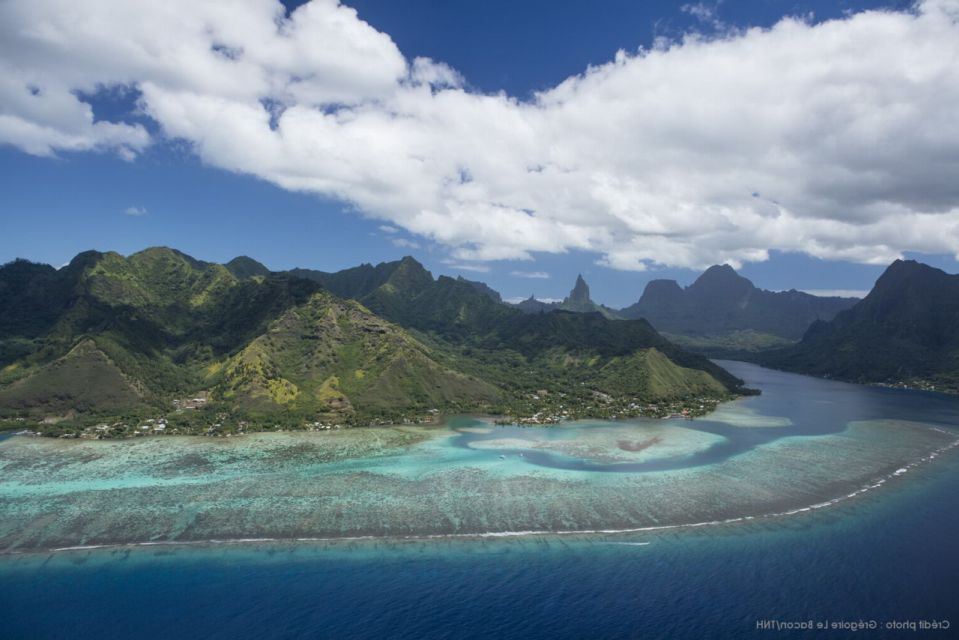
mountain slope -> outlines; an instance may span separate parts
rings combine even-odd
[[[573,287],[567,297],[562,302],[546,302],[538,300],[533,296],[512,306],[528,314],[545,313],[556,310],[584,313],[598,313],[610,319],[617,319],[621,318],[620,314],[613,309],[597,303],[591,299],[589,287],[581,275],[578,275]]]
[[[396,326],[375,316],[356,302],[339,300],[327,293],[321,292],[313,295],[306,304],[289,309],[270,325],[267,331],[230,359],[223,368],[224,373],[214,388],[214,398],[237,400],[243,407],[259,412],[289,410],[303,413],[385,419],[396,419],[411,412],[433,409],[452,411],[499,402],[503,394],[493,386],[442,366],[433,359],[430,350]]]
[[[0,268],[0,300],[4,300],[0,331],[0,412],[25,408],[57,412],[71,397],[79,410],[143,406],[166,407],[171,395],[193,391],[202,383],[201,370],[212,359],[235,350],[256,336],[280,311],[306,300],[318,287],[311,283],[283,276],[239,279],[223,266],[201,262],[171,249],[152,248],[126,258],[115,253],[84,252],[60,270],[17,262]],[[79,346],[90,345],[100,356],[75,357]],[[127,392],[130,385],[137,389],[135,399]],[[77,395],[84,380],[89,388]],[[122,402],[95,399],[124,398]],[[104,375],[105,368],[118,375]],[[72,378],[61,374],[69,368]]]
[[[356,300],[375,313],[406,328],[433,334],[444,339],[459,341],[475,335],[485,335],[506,318],[516,315],[516,311],[496,300],[473,282],[460,278],[441,276],[437,279],[416,260],[408,256],[400,260],[376,265],[366,265],[334,273],[300,270],[290,272],[317,282],[336,295]]]
[[[421,417],[430,412],[482,411],[516,416],[580,417],[636,414],[650,402],[668,401],[656,411],[704,407],[741,390],[741,382],[704,358],[684,351],[663,338],[644,320],[612,321],[597,313],[556,312],[531,316],[503,303],[482,283],[433,275],[412,258],[333,273],[298,271],[299,275],[270,273],[254,260],[240,257],[225,265],[202,262],[172,249],[153,248],[125,257],[115,253],[84,252],[60,270],[18,261],[0,268],[0,359],[0,416],[44,417],[173,415],[183,429],[221,428],[221,422],[298,426],[322,419],[353,425]],[[590,299],[584,282],[571,297],[575,303]],[[206,408],[182,415],[173,407]],[[550,400],[532,400],[545,390]]]
[[[857,300],[849,298],[823,298],[797,291],[773,292],[759,289],[729,266],[711,266],[691,285],[684,290],[673,280],[655,280],[648,283],[640,300],[635,304],[621,310],[619,315],[629,318],[644,317],[658,330],[678,340],[685,346],[708,352],[753,351],[765,348],[782,346],[786,343],[799,340],[810,325],[817,320],[829,320],[840,311],[853,305]]]
[[[819,322],[813,325],[798,345],[762,355],[758,360],[765,365],[799,372],[859,382],[883,382],[888,383],[920,381],[959,391],[959,277],[917,262],[897,260],[885,270],[867,297],[829,322]]]
[[[259,276],[264,277],[270,275],[269,269],[257,261],[247,256],[237,256],[223,266],[232,273],[236,277],[241,279]]]
[[[143,392],[93,340],[88,339],[81,342],[68,353],[35,373],[12,384],[0,388],[0,407],[19,412],[29,412],[34,409],[59,415],[81,412],[107,413],[128,411],[143,404]]]
[[[358,301],[378,315],[419,334],[457,369],[467,371],[502,388],[534,390],[548,384],[554,387],[583,387],[600,391],[613,376],[599,377],[598,373],[605,365],[607,375],[623,366],[628,356],[654,348],[681,368],[708,373],[727,393],[741,388],[741,382],[705,358],[682,350],[661,336],[645,320],[613,321],[599,313],[573,312],[553,309],[551,313],[527,314],[511,305],[500,304],[468,281],[441,276],[436,279],[415,259],[408,257],[398,261],[331,274],[317,271],[312,277],[319,282],[326,282],[332,290],[356,292]],[[590,304],[588,287],[580,277],[569,299],[574,304]],[[640,378],[622,368],[622,380],[635,382]],[[373,289],[343,285],[362,281]],[[577,365],[584,362],[592,363],[588,367]]]

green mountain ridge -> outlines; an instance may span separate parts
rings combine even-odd
[[[489,384],[444,367],[433,359],[429,349],[398,327],[375,316],[356,302],[339,300],[325,292],[317,292],[306,304],[292,308],[270,324],[266,332],[254,340],[225,364],[221,378],[214,387],[214,397],[228,400],[236,398],[243,407],[260,412],[287,410],[319,415],[327,419],[360,413],[389,419],[395,407],[419,412],[439,407],[447,410],[499,403],[502,394]]]
[[[749,357],[750,353],[783,347],[798,341],[813,322],[830,319],[857,302],[854,298],[818,297],[795,290],[776,292],[759,289],[728,265],[717,265],[709,268],[692,284],[684,289],[672,280],[653,280],[648,283],[639,301],[619,311],[619,316],[626,318],[644,317],[655,327],[685,348],[713,356],[732,357]]]
[[[200,261],[173,249],[153,248],[125,257],[115,253],[84,252],[60,270],[19,260],[0,268],[0,415],[57,418],[68,416],[168,413],[176,400],[202,393],[210,407],[181,420],[185,429],[194,416],[217,416],[215,423],[260,421],[291,426],[318,421],[352,424],[419,419],[430,414],[475,411],[525,416],[625,415],[648,402],[685,403],[697,408],[741,390],[741,382],[709,361],[674,346],[642,320],[613,322],[596,313],[526,314],[499,301],[483,283],[432,275],[412,258],[329,273],[300,270],[274,274],[254,260],[242,256],[224,265]],[[531,400],[543,389],[552,392],[549,402]]]
[[[37,373],[69,354],[79,343],[89,339],[129,379],[136,380],[143,404],[157,406],[171,394],[190,392],[202,381],[196,371],[207,361],[237,349],[260,333],[277,312],[306,300],[318,288],[311,283],[283,276],[239,279],[221,265],[204,263],[171,249],[149,249],[126,258],[115,253],[84,252],[59,271],[16,264],[16,269],[0,268],[0,307],[4,311],[0,332],[0,387]],[[0,399],[0,409],[7,408]]]
[[[959,275],[952,275],[919,262],[898,260],[888,267],[865,298],[830,321],[814,323],[797,345],[759,355],[755,360],[765,366],[856,382],[898,384],[959,391]]]
[[[375,313],[421,335],[425,341],[441,351],[456,354],[466,368],[485,378],[509,384],[510,379],[522,379],[522,368],[532,362],[540,374],[560,384],[587,384],[597,369],[581,370],[576,378],[575,367],[565,371],[559,362],[604,361],[648,349],[657,349],[682,367],[707,371],[729,390],[738,389],[742,383],[705,358],[683,351],[658,334],[645,320],[613,321],[600,314],[556,310],[550,313],[527,314],[511,305],[500,304],[467,281],[441,276],[435,279],[417,260],[407,257],[399,261],[329,273],[301,270],[296,273],[323,283],[332,291],[350,291],[358,301]],[[365,283],[365,288],[356,286],[357,281]]]
[[[591,299],[589,287],[580,273],[573,288],[564,300],[560,302],[546,302],[536,299],[532,294],[529,299],[510,305],[528,314],[534,314],[549,313],[553,311],[567,311],[579,313],[599,313],[609,319],[625,319],[619,312],[604,305],[595,302]]]

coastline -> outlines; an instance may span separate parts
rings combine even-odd
[[[100,417],[96,419],[87,419],[81,424],[73,426],[69,432],[61,433],[39,430],[44,425],[57,425],[59,421],[51,423],[40,422],[27,424],[24,418],[0,421],[0,439],[16,435],[55,439],[80,439],[98,441],[118,441],[151,438],[189,437],[212,438],[237,438],[252,435],[276,433],[309,433],[363,429],[410,427],[445,427],[451,419],[465,417],[487,420],[499,425],[514,425],[528,427],[546,427],[583,421],[598,420],[662,419],[679,418],[691,420],[705,417],[725,404],[761,394],[760,390],[743,387],[735,392],[730,392],[720,397],[693,397],[664,401],[665,407],[659,407],[660,402],[652,403],[648,407],[622,408],[615,412],[579,412],[550,415],[541,417],[541,413],[529,414],[486,413],[481,411],[469,411],[453,413],[430,413],[422,419],[387,423],[373,420],[354,424],[347,423],[319,426],[305,422],[298,428],[250,428],[246,420],[239,431],[199,431],[193,432],[141,430],[125,431],[121,435],[99,434],[94,426],[98,422],[105,428],[105,423],[119,418]],[[165,425],[170,416],[159,414],[157,418],[149,419],[150,424],[159,421]]]
[[[880,487],[920,465],[952,452],[959,446],[959,408],[953,400],[840,384],[737,364],[744,378],[764,379],[768,393],[723,404],[723,409],[698,420],[571,421],[549,429],[497,425],[464,416],[446,416],[441,424],[304,432],[246,434],[243,438],[171,437],[100,441],[23,437],[7,438],[0,447],[0,553],[13,555],[38,551],[265,543],[329,543],[364,540],[441,540],[624,535],[772,520],[825,509]]]
[[[356,543],[384,543],[388,544],[453,541],[480,541],[494,539],[582,538],[599,540],[604,538],[644,533],[676,532],[733,526],[750,523],[776,523],[794,517],[817,512],[854,501],[905,476],[911,471],[929,464],[959,447],[959,437],[917,459],[872,478],[857,489],[813,503],[793,506],[782,510],[703,521],[669,523],[635,527],[558,530],[536,530],[429,533],[402,535],[364,535],[285,537],[247,537],[203,539],[122,541],[93,544],[79,544],[60,547],[0,549],[0,563],[3,559],[80,552],[143,549],[160,549],[195,548],[267,544],[272,545],[338,545]],[[935,427],[931,428],[952,436],[956,435]]]

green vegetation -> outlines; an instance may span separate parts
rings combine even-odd
[[[591,299],[589,288],[582,276],[578,275],[576,282],[569,295],[561,302],[549,303],[537,300],[533,296],[512,306],[525,313],[530,314],[548,313],[555,310],[581,313],[598,313],[609,319],[620,319],[624,318],[618,311],[597,303]]]
[[[688,349],[714,357],[742,358],[759,351],[783,347],[800,339],[811,324],[818,320],[829,320],[841,311],[852,306],[857,300],[850,298],[818,297],[794,290],[775,292],[759,289],[727,265],[709,267],[691,286],[682,289],[674,280],[654,280],[649,282],[638,302],[618,312],[622,318],[646,318],[658,330]]]
[[[748,359],[755,353],[789,346],[796,342],[775,335],[763,333],[748,329],[735,331],[724,334],[707,336],[674,334],[663,331],[662,335],[682,348],[711,357],[719,358]]]
[[[227,434],[266,429],[318,428],[435,420],[438,415],[467,412],[510,415],[521,421],[543,422],[576,417],[701,412],[741,389],[741,382],[703,357],[684,351],[664,338],[643,320],[611,321],[599,313],[560,312],[529,315],[502,303],[481,283],[443,277],[436,279],[412,258],[330,274],[304,271],[276,274],[249,258],[238,258],[225,265],[204,263],[171,249],[152,248],[126,258],[115,253],[83,252],[61,271],[19,260],[0,269],[0,422],[4,427],[30,428],[48,435],[111,437],[181,433]]]
[[[317,417],[319,421],[356,423],[387,422],[428,414],[430,410],[452,412],[499,403],[503,393],[489,384],[439,364],[429,349],[398,327],[375,316],[356,302],[339,300],[321,291],[303,305],[290,309],[268,327],[267,331],[230,359],[219,376],[211,376],[214,399],[232,399],[255,415],[286,411]]]
[[[816,322],[797,345],[755,356],[758,362],[767,366],[849,381],[959,392],[959,277],[914,261],[896,260],[883,274],[867,297],[829,322]]]

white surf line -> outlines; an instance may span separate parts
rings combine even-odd
[[[943,453],[959,446],[959,438],[952,442],[934,450],[930,453],[848,494],[823,502],[779,512],[700,522],[615,529],[551,530],[529,530],[494,532],[432,534],[385,536],[377,535],[330,537],[262,538],[215,539],[191,541],[156,541],[60,547],[48,550],[33,550],[0,552],[1,555],[79,551],[110,548],[130,548],[156,546],[182,546],[223,545],[278,542],[284,543],[299,542],[344,543],[366,541],[406,541],[452,539],[516,538],[538,536],[566,536],[613,535],[671,530],[733,524],[747,521],[772,519],[804,513],[833,506],[866,493],[883,485],[889,480],[900,477],[910,470],[933,460]],[[622,544],[646,545],[650,543],[635,543],[623,542]],[[951,435],[949,431],[936,429]]]

